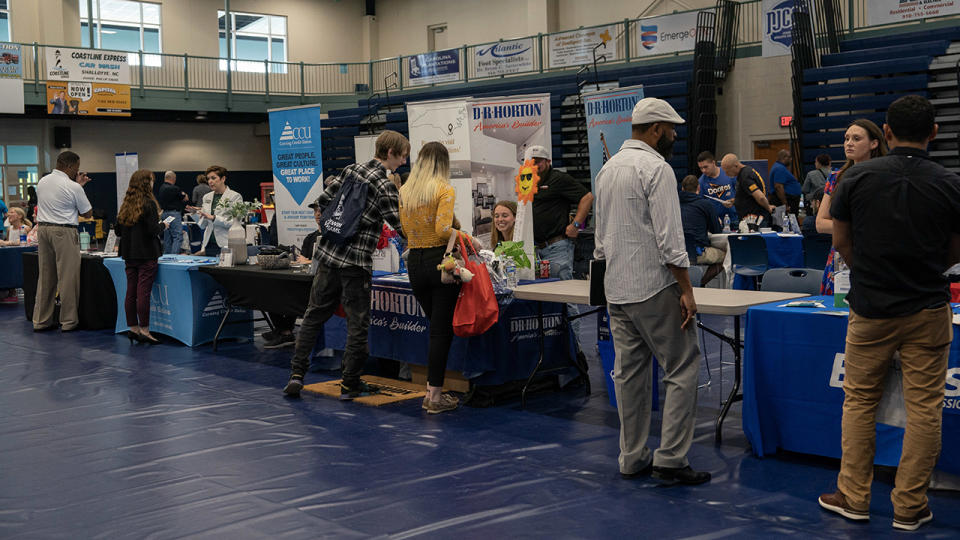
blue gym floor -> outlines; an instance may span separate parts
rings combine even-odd
[[[617,472],[618,418],[608,400],[597,356],[587,346],[594,392],[586,398],[581,387],[532,395],[525,410],[516,400],[491,408],[464,407],[453,413],[427,416],[417,400],[376,408],[307,394],[301,399],[284,399],[280,390],[286,380],[291,349],[263,350],[263,341],[225,343],[215,355],[209,345],[191,349],[178,344],[134,345],[108,331],[33,334],[20,305],[0,307],[0,537],[5,538],[484,538],[664,538],[893,537],[889,473],[875,481],[871,523],[856,525],[819,509],[816,496],[834,488],[838,461],[790,454],[760,460],[752,456],[740,428],[740,404],[734,404],[721,448],[713,445],[713,427],[721,396],[719,342],[707,337],[713,383],[700,391],[696,439],[689,458],[694,467],[712,472],[714,481],[704,486],[661,488],[648,479],[623,480]],[[944,539],[960,536],[960,494],[931,491],[934,520],[917,535]],[[733,366],[723,365],[723,395],[729,391]],[[310,373],[308,382],[337,378],[337,372]],[[582,342],[596,342],[591,321]],[[657,415],[650,444],[656,446],[660,423]],[[723,327],[726,319],[706,317],[708,324]],[[724,363],[733,360],[728,348],[723,348]]]

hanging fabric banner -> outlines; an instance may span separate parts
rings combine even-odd
[[[594,181],[599,170],[608,159],[619,150],[624,141],[631,137],[632,111],[637,102],[643,98],[643,87],[641,85],[583,94],[587,128],[591,181],[591,189],[595,190]]]
[[[116,175],[117,197],[117,209],[119,209],[125,196],[127,189],[129,185],[129,181],[135,171],[139,169],[138,153],[115,153]]]
[[[21,48],[20,44],[6,43],[0,43],[0,81],[0,113],[22,114],[25,112],[23,84],[22,77]]]
[[[306,236],[317,230],[313,211],[309,206],[324,190],[321,148],[321,105],[313,105],[268,110],[269,119],[278,240],[279,244],[300,246]]]

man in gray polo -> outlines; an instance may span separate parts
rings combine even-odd
[[[696,305],[688,273],[689,262],[684,240],[675,175],[668,161],[676,135],[675,126],[685,122],[666,101],[646,97],[637,103],[632,114],[632,136],[598,173],[595,183],[595,258],[606,260],[605,289],[616,355],[613,377],[621,426],[619,471],[626,478],[650,474],[665,485],[679,484],[694,485],[710,481],[711,474],[691,469],[686,456],[692,443],[696,417],[697,383],[700,353],[695,330]],[[646,445],[650,428],[652,402],[652,355],[664,369],[663,383],[666,393],[663,411],[660,446],[653,454]]]
[[[53,319],[56,295],[59,289],[60,301],[60,311],[59,320],[62,331],[73,331],[79,326],[78,306],[81,261],[78,231],[78,216],[89,218],[92,213],[92,208],[82,187],[91,180],[85,173],[79,173],[79,155],[70,151],[64,151],[58,156],[55,170],[39,180],[36,188],[38,199],[37,207],[39,276],[33,318],[33,330],[37,332],[56,328],[57,324]]]

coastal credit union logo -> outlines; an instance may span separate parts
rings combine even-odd
[[[772,41],[780,44],[788,48],[792,46],[792,13],[794,9],[794,0],[786,0],[774,6],[767,14],[766,12],[765,21],[765,35]]]
[[[531,47],[524,43],[520,42],[508,43],[500,42],[484,49],[480,49],[477,53],[478,56],[482,57],[488,54],[492,57],[497,58],[507,58],[519,55],[525,53],[531,49]]]
[[[648,50],[654,49],[657,43],[658,37],[658,25],[641,25],[641,43],[644,48]]]
[[[283,146],[296,146],[312,143],[312,126],[293,126],[287,121],[279,137],[278,145]]]

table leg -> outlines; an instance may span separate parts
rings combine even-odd
[[[537,373],[543,364],[545,347],[545,342],[543,316],[542,302],[537,300],[538,326],[538,339],[539,355],[537,364],[524,385],[521,392],[521,407],[525,407],[526,401],[526,397],[529,386]]]
[[[742,400],[742,394],[738,394],[741,387],[741,364],[742,358],[741,349],[742,345],[740,337],[740,315],[734,318],[734,336],[732,346],[734,351],[735,369],[735,378],[733,387],[727,399],[724,403],[716,423],[715,443],[719,446],[722,441],[722,425],[731,406],[734,402]]]
[[[218,339],[224,327],[231,312],[231,308],[230,305],[225,303],[225,308],[226,308],[224,316],[218,328],[213,340],[213,352],[216,352]]]

